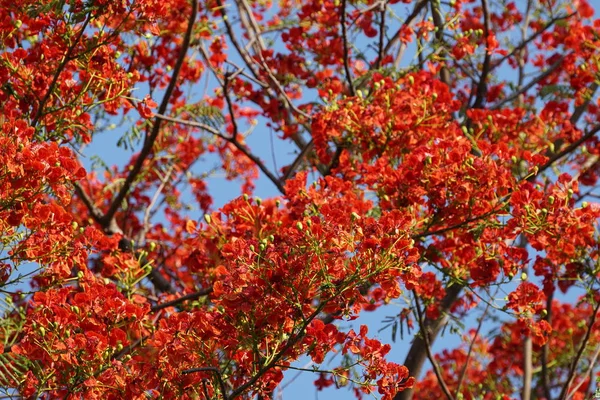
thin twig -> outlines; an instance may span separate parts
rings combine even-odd
[[[168,182],[173,171],[175,166],[174,162],[169,167],[166,174],[161,180],[160,184],[156,190],[150,202],[146,208],[144,212],[142,227],[139,234],[136,237],[136,242],[141,242],[146,235],[150,229],[150,219],[152,214],[152,210],[157,202],[160,195]]]
[[[232,391],[228,397],[229,399],[233,399],[241,394],[257,382],[256,381],[282,359],[287,351],[293,347],[299,341],[304,337],[305,331],[310,324],[321,312],[326,302],[324,302],[306,319],[296,334],[289,338],[287,342],[276,355],[272,357],[270,362],[261,367],[257,373],[245,383],[240,386],[236,389]]]
[[[542,346],[541,353],[541,377],[540,379],[545,398],[551,400],[551,395],[549,383],[548,370],[548,356],[549,346],[548,341]],[[548,324],[552,324],[552,304],[554,293],[554,288],[548,297],[546,303],[546,309],[547,313],[545,319]]]
[[[430,343],[429,333],[428,328],[424,323],[423,314],[420,307],[417,293],[413,289],[413,293],[415,300],[415,307],[417,314],[418,321],[420,328],[420,334],[422,335],[425,346],[424,346],[429,360],[432,365],[434,373],[435,374],[441,389],[444,394],[448,400],[453,400],[454,398],[450,392],[443,378],[439,365],[435,359],[432,353]]]
[[[77,36],[72,44],[68,48],[63,59],[55,71],[52,81],[48,87],[46,93],[38,106],[36,114],[31,123],[31,127],[35,127],[41,118],[46,103],[52,94],[60,76],[66,66],[67,63],[72,60],[72,54],[85,31],[92,18],[92,13],[89,13],[86,17]]]
[[[521,88],[506,98],[490,107],[491,110],[496,110],[500,108],[506,104],[518,98],[522,94],[526,93],[530,89],[542,80],[550,75],[561,65],[565,58],[564,54],[556,61],[545,71],[539,75],[526,85]]]
[[[212,293],[213,289],[212,287],[204,289],[179,297],[173,300],[158,304],[150,308],[152,312],[155,312],[167,308],[176,306],[186,301],[195,300],[203,296],[206,296]]]
[[[218,382],[221,390],[222,395],[224,400],[228,400],[229,398],[227,395],[225,385],[223,380],[222,377],[221,371],[215,367],[200,367],[196,368],[188,369],[182,371],[182,374],[186,374],[198,372],[214,372],[217,377]]]
[[[557,22],[566,19],[568,19],[577,14],[576,12],[570,14],[557,17],[550,19],[546,25],[541,29],[537,31],[528,38],[524,40],[511,51],[497,61],[494,62],[494,68],[498,67],[506,60],[522,50],[530,43],[536,39],[551,27]]]
[[[442,300],[440,306],[440,317],[433,319],[426,318],[423,324],[428,331],[427,336],[429,343],[434,340],[441,330],[446,324],[449,318],[448,312],[452,306],[457,300],[463,287],[457,284],[453,284],[446,288],[446,294]],[[414,338],[404,362],[410,373],[415,379],[419,378],[427,356],[423,350],[426,346],[425,339],[425,331],[421,327],[419,332]],[[414,392],[414,388],[410,388],[396,394],[393,400],[408,400],[412,399]]]
[[[562,387],[561,392],[559,396],[559,400],[566,400],[569,388],[573,381],[575,377],[575,371],[580,360],[587,345],[591,335],[597,316],[598,312],[600,308],[600,301],[598,299],[597,304],[594,310],[590,320],[588,324],[588,328],[575,357],[572,362],[565,383]]]
[[[552,166],[555,162],[574,151],[581,145],[585,142],[593,137],[597,133],[600,131],[600,124],[595,127],[585,134],[579,139],[568,146],[562,151],[550,157],[548,161],[542,166],[538,168],[537,175],[543,172]],[[534,176],[532,176],[527,180],[533,180]]]
[[[592,374],[595,364],[600,354],[600,345],[598,345],[594,353],[591,359],[590,359],[588,368],[585,374],[583,375],[581,380],[574,387],[571,391],[567,397],[567,399],[568,399],[574,396],[574,395],[577,391],[586,381]]]
[[[189,126],[201,128],[214,135],[230,143],[252,161],[266,175],[283,195],[285,192],[285,188],[281,182],[266,166],[258,157],[253,154],[243,145],[238,141],[233,138],[230,138],[224,135],[217,130],[205,124],[197,122],[171,117],[161,114],[155,114],[155,117],[164,120]]]
[[[384,51],[385,29],[387,5],[387,1],[380,2],[380,19],[379,34],[378,51],[378,55],[377,60],[375,64],[375,69],[380,69],[385,54]]]
[[[455,394],[455,398],[459,397],[461,387],[464,381],[474,345],[478,337],[480,331],[483,325],[483,321],[490,307],[490,303],[487,303],[486,307],[483,313],[479,319],[477,328],[476,329],[475,334],[470,342],[469,348],[468,350],[466,359],[464,364],[458,381],[457,388]]]

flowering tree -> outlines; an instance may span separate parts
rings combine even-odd
[[[582,399],[592,391],[600,345],[600,260],[595,186],[600,172],[600,103],[596,92],[600,78],[600,23],[587,1],[429,0],[225,0],[23,0],[1,0],[0,19],[0,165],[1,289],[5,295],[1,324],[0,383],[6,394],[29,398],[142,399],[271,399],[289,368],[303,355],[311,357],[316,388],[349,387],[357,397],[373,393],[385,399],[481,398]],[[411,341],[403,366],[389,361],[390,346],[374,338],[373,328],[345,329],[339,323],[392,302],[396,304],[387,332]],[[241,195],[215,210],[207,182],[215,172],[241,184]],[[86,151],[108,152],[114,140],[131,158],[115,166],[89,162]],[[434,354],[433,345],[445,328],[462,335],[462,345]],[[265,177],[282,195],[264,200],[252,197],[257,177]],[[279,168],[266,161],[271,140],[285,144]],[[335,365],[323,363],[333,353]]]

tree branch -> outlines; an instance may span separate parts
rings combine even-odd
[[[487,314],[490,307],[490,303],[488,303],[483,313],[479,319],[477,328],[476,329],[475,334],[469,345],[469,350],[468,348],[467,356],[458,381],[456,392],[454,397],[458,398],[460,394],[460,390],[465,378],[467,370],[470,360],[472,353],[473,348],[482,327],[484,318]]]
[[[377,59],[375,65],[375,69],[380,69],[383,59],[385,55],[384,51],[385,29],[386,18],[387,0],[380,3],[380,15],[381,20],[380,21],[379,31],[378,54]]]
[[[161,118],[155,118],[151,133],[147,136],[141,151],[135,163],[126,178],[124,183],[103,218],[104,224],[108,224],[114,217],[122,202],[128,193],[134,181],[139,174],[145,161],[150,154],[160,131],[161,122]],[[158,114],[165,114],[171,97],[175,89],[180,72],[184,62],[187,51],[190,45],[194,24],[197,14],[198,2],[194,0],[191,1],[192,8],[188,22],[188,26],[183,40],[178,58],[173,69],[172,76],[158,110]]]
[[[488,46],[488,41],[490,34],[490,19],[487,0],[481,0],[481,4],[484,20],[483,29],[484,33],[483,37],[485,41],[485,54],[481,73],[477,87],[475,100],[472,108],[477,109],[481,108],[485,102],[487,93],[487,79],[490,72],[491,52]]]
[[[179,297],[173,300],[158,304],[150,308],[152,312],[155,312],[167,308],[176,306],[184,302],[191,300],[195,300],[201,297],[209,295],[213,292],[213,288],[212,287],[204,289]]]
[[[566,400],[567,396],[568,390],[574,379],[575,375],[575,371],[589,340],[597,317],[598,312],[600,308],[600,302],[597,298],[597,304],[594,310],[590,320],[588,324],[588,328],[577,353],[571,364],[565,383],[562,387],[561,392],[559,396],[559,400]]]
[[[350,96],[355,96],[356,94],[354,84],[349,65],[349,56],[348,41],[346,27],[346,0],[341,0],[340,11],[341,9],[340,22],[342,35],[343,55],[343,61],[346,79],[348,83],[348,88]]]
[[[549,346],[547,341],[542,347],[541,352],[541,375],[540,379],[545,398],[551,400],[551,395],[549,383],[548,370],[548,354]],[[545,319],[550,325],[552,322],[552,305],[554,290],[553,290],[547,299],[546,304],[546,309],[547,313]]]
[[[195,368],[184,370],[183,369],[182,374],[186,374],[198,372],[214,372],[217,377],[217,378],[222,394],[224,400],[228,400],[230,396],[227,396],[225,385],[220,370],[215,367],[197,367],[199,368]]]
[[[545,71],[539,75],[527,84],[503,100],[496,104],[491,106],[489,110],[496,110],[500,108],[506,104],[516,99],[521,95],[525,93],[539,82],[547,77],[551,74],[561,65],[565,58],[564,54],[556,61]]]
[[[67,63],[72,60],[72,54],[79,41],[81,40],[86,29],[92,18],[92,13],[88,13],[78,34],[74,41],[68,48],[61,62],[54,73],[52,81],[48,87],[46,92],[38,107],[36,114],[31,123],[31,125],[34,129],[42,116],[45,105],[52,94],[60,76],[66,66]]]
[[[431,9],[433,21],[436,28],[435,36],[438,46],[443,46],[444,42],[443,36],[444,32],[445,24],[442,18],[443,16],[441,9],[440,0],[430,0]],[[440,80],[448,86],[450,87],[450,76],[448,68],[444,64],[440,70]]]
[[[581,138],[565,148],[564,150],[550,157],[548,161],[542,166],[538,168],[537,175],[543,172],[549,168],[557,161],[576,150],[582,144],[593,137],[597,133],[600,131],[600,124],[599,124],[581,137]],[[532,180],[536,177],[534,175],[527,180]]]
[[[593,371],[596,362],[600,354],[600,344],[597,348],[589,362],[589,366],[585,374],[580,381],[571,391],[567,397],[567,399],[571,398],[584,383],[586,379],[590,377]]]
[[[440,317],[434,320],[425,318],[423,325],[427,329],[423,330],[422,327],[419,332],[414,338],[408,353],[405,359],[404,364],[408,369],[411,375],[418,379],[421,373],[427,354],[427,342],[433,342],[441,330],[448,320],[448,311],[458,298],[462,288],[459,284],[453,284],[446,289],[446,294],[441,303],[440,308]],[[396,394],[393,400],[408,400],[412,399],[414,392],[414,388],[410,388]],[[426,341],[424,338],[427,330],[430,331]]]
[[[423,319],[423,314],[420,307],[417,293],[413,289],[413,293],[415,301],[415,307],[417,315],[418,322],[420,327],[419,335],[422,339],[424,343],[424,347],[428,358],[431,364],[439,384],[442,391],[445,395],[448,400],[452,400],[454,399],[447,386],[443,378],[439,365],[432,354],[428,328]]]
[[[205,124],[197,122],[171,117],[161,114],[155,114],[156,118],[189,126],[201,128],[214,135],[230,143],[247,157],[266,175],[282,194],[285,194],[285,189],[282,183],[265,165],[258,157],[253,154],[242,144],[234,138],[230,138],[224,135],[217,130]]]
[[[392,37],[385,46],[383,52],[384,54],[388,54],[391,49],[400,39],[402,31],[405,27],[410,25],[414,21],[421,11],[427,4],[428,0],[420,0],[415,3],[413,10],[403,23],[400,28],[396,31]]]

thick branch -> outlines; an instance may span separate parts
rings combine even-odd
[[[143,164],[150,154],[160,131],[162,119],[157,117],[154,122],[150,135],[147,136],[141,151],[135,163],[126,178],[124,183],[116,196],[113,200],[103,219],[103,224],[108,224],[114,217],[122,202],[127,195],[134,181],[141,171]],[[192,8],[188,22],[188,26],[183,41],[178,58],[174,67],[170,81],[158,110],[158,114],[165,114],[171,97],[176,87],[180,72],[184,62],[186,54],[190,44],[193,31],[194,21],[196,20],[198,3],[191,0]]]
[[[343,61],[346,78],[348,85],[348,89],[351,97],[356,95],[354,85],[354,84],[349,65],[349,54],[347,33],[346,26],[346,0],[342,0],[340,7],[340,22],[342,35],[343,55]]]
[[[427,0],[419,0],[414,6],[413,10],[403,23],[401,27],[394,33],[389,41],[385,46],[383,53],[388,54],[391,49],[400,39],[402,31],[404,28],[412,24],[421,11],[427,4]]]
[[[488,41],[490,33],[490,19],[487,0],[481,0],[481,4],[484,20],[483,28],[485,44],[485,54],[481,73],[477,87],[476,97],[472,108],[477,109],[482,107],[486,99],[487,91],[487,83],[488,75],[490,72],[491,52],[488,46]]]
[[[440,0],[430,0],[433,21],[436,28],[435,36],[436,40],[438,46],[444,46],[444,39],[443,39],[445,24],[443,19],[443,15],[441,9]],[[448,68],[444,64],[440,70],[440,80],[447,85],[450,86],[450,76]]]

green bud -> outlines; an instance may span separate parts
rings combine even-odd
[[[155,250],[157,246],[155,242],[150,242],[149,245],[149,249],[151,252]]]
[[[14,25],[18,30],[22,25],[23,24],[22,20],[18,19],[14,21]]]
[[[522,281],[526,281],[528,278],[528,276],[524,271],[521,275],[521,279]]]
[[[582,208],[587,208],[589,205],[590,204],[586,201],[583,201],[582,204]]]
[[[297,222],[296,225],[297,229],[299,230],[303,230],[303,226],[301,222]]]
[[[257,197],[255,199],[257,205],[260,206],[262,203],[262,199]]]
[[[205,220],[207,224],[211,224],[211,216],[209,214],[205,214],[204,217]]]
[[[548,202],[550,205],[554,204],[555,200],[555,197],[553,196],[549,196],[548,198]]]
[[[80,270],[80,271],[77,272],[77,277],[78,279],[82,279],[84,276],[84,272]]]
[[[251,244],[249,247],[249,248],[253,253],[255,250],[255,249],[254,245]]]

